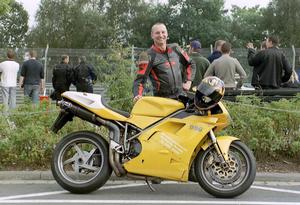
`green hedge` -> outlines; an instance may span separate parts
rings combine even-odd
[[[74,118],[73,122],[69,123],[57,134],[52,133],[50,130],[52,124],[56,118],[59,112],[53,104],[48,111],[40,107],[38,108],[34,108],[30,105],[24,105],[20,107],[8,117],[1,115],[0,120],[0,169],[6,169],[15,168],[19,169],[28,168],[36,168],[41,169],[49,167],[49,163],[52,153],[53,148],[60,138],[68,133],[78,130],[87,129],[95,131],[95,127],[89,123],[80,121],[78,118]],[[7,121],[14,122],[14,126]]]
[[[288,157],[293,158],[300,157],[300,96],[290,100],[281,100],[277,102],[267,103],[261,102],[257,97],[238,97],[239,101],[234,103],[230,102],[225,102],[233,121],[231,125],[220,134],[227,134],[235,136],[239,138],[247,144],[254,152],[258,160],[263,160],[270,157]],[[0,169],[25,169],[23,168],[38,169],[49,168],[49,163],[53,148],[60,138],[68,133],[79,130],[89,130],[101,133],[104,132],[93,125],[76,118],[65,126],[58,134],[54,134],[49,130],[58,113],[58,109],[52,104],[48,111],[44,107],[34,108],[30,105],[19,106],[14,113],[9,116],[9,120],[15,123],[16,128],[10,127],[5,117],[1,114],[0,121]]]
[[[246,144],[252,148],[258,160],[262,160],[267,158],[290,157],[295,158],[300,156],[300,94],[298,96],[290,100],[283,99],[279,101],[274,101],[270,103],[263,102],[258,98],[254,96],[239,96],[238,101],[236,102],[224,102],[227,106],[233,121],[231,126],[226,131],[226,133],[236,136],[243,140]]]

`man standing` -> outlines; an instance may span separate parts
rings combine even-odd
[[[97,80],[97,76],[92,65],[86,63],[86,58],[85,56],[81,56],[78,60],[79,60],[79,65],[75,67],[74,72],[74,81],[76,88],[77,91],[80,92],[84,92],[93,93],[93,83]]]
[[[221,49],[222,45],[226,42],[223,40],[217,40],[215,43],[214,47],[214,51],[213,52],[208,58],[209,62],[211,63],[215,60],[221,57],[222,55]]]
[[[249,48],[248,53],[248,59],[250,55],[254,55],[257,53],[255,52],[260,52],[267,49],[266,42],[267,41],[262,41],[260,46],[260,50],[258,51],[255,50],[253,44],[254,43],[248,43],[247,46],[248,50]],[[259,78],[258,71],[258,67],[254,66],[253,68],[251,84],[255,89],[261,89],[260,85],[259,84]]]
[[[280,88],[281,84],[288,81],[292,73],[292,69],[286,58],[282,52],[278,48],[279,39],[275,36],[271,36],[267,38],[266,43],[267,49],[260,51],[257,54],[255,51],[252,43],[247,43],[248,53],[248,61],[249,65],[254,67],[253,72],[252,85],[258,89],[275,89]]]
[[[54,89],[54,93],[50,95],[53,100],[61,100],[61,94],[66,91],[68,91],[72,81],[73,81],[73,72],[72,68],[69,64],[69,57],[68,55],[64,55],[63,54],[61,63],[55,66],[54,70],[53,68],[52,84]]]
[[[189,57],[180,47],[176,46],[172,47],[167,45],[168,32],[166,26],[162,23],[157,23],[152,26],[151,33],[151,37],[154,43],[151,48],[147,51],[149,58],[148,62],[144,64],[144,66],[139,68],[133,87],[134,101],[141,99],[147,78],[149,75],[153,88],[153,92],[154,96],[157,96],[176,99],[182,92],[184,90],[189,90],[193,79],[195,74],[195,64],[191,61]],[[181,73],[181,64],[183,69]]]
[[[1,63],[0,62],[0,67],[1,83],[0,81],[2,96],[3,100],[4,110],[5,114],[9,109],[14,109],[16,106],[16,94],[17,78],[17,74],[19,70],[19,65],[18,63],[14,61],[15,55],[14,51],[10,48],[7,52],[7,60]]]
[[[43,65],[39,62],[36,60],[37,54],[35,50],[31,50],[29,53],[30,55],[30,59],[24,62],[21,69],[20,83],[20,87],[24,87],[24,93],[25,97],[27,97],[33,102],[31,103],[37,104],[39,101],[39,92],[41,92],[42,93],[45,87],[44,76],[44,72]]]
[[[195,40],[190,43],[190,45],[189,54],[192,60],[195,62],[196,66],[196,70],[195,77],[192,83],[191,89],[198,86],[202,80],[205,73],[210,64],[210,62],[204,57],[200,54],[201,44],[199,41]]]
[[[225,87],[225,88],[229,89],[233,89],[240,88],[242,85],[243,79],[247,78],[246,77],[246,73],[241,65],[237,59],[230,56],[231,48],[231,44],[227,42],[225,42],[222,46],[221,48],[222,56],[216,60],[210,65],[205,74],[204,77],[211,76],[215,76],[219,78],[224,81]],[[239,78],[237,85],[236,86],[235,79],[235,73],[238,73],[240,77]]]

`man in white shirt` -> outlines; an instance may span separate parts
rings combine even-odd
[[[16,107],[16,94],[17,80],[17,76],[19,69],[19,65],[15,60],[14,62],[15,55],[14,51],[10,48],[7,52],[7,60],[1,63],[0,64],[0,68],[1,80],[0,85],[2,96],[4,108],[4,112],[8,112],[8,109],[12,109]]]

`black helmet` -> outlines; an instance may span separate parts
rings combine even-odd
[[[194,100],[195,106],[200,110],[207,110],[215,106],[222,98],[224,96],[225,88],[224,82],[220,79],[214,76],[210,76],[203,79],[197,89]]]

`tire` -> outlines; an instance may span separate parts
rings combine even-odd
[[[221,163],[216,160],[218,158],[214,146],[210,146],[209,148],[204,151],[200,151],[197,156],[195,160],[195,174],[199,184],[205,191],[216,197],[225,198],[230,198],[235,197],[243,193],[250,188],[255,178],[256,174],[256,164],[255,159],[251,151],[246,145],[239,141],[233,141],[230,146],[229,151],[229,167],[225,168],[221,167]]]
[[[64,137],[57,145],[54,151],[51,163],[51,170],[54,178],[60,186],[73,193],[80,194],[89,193],[98,189],[105,184],[110,177],[112,172],[109,162],[108,151],[108,143],[98,134],[88,131],[78,131],[70,134]]]

